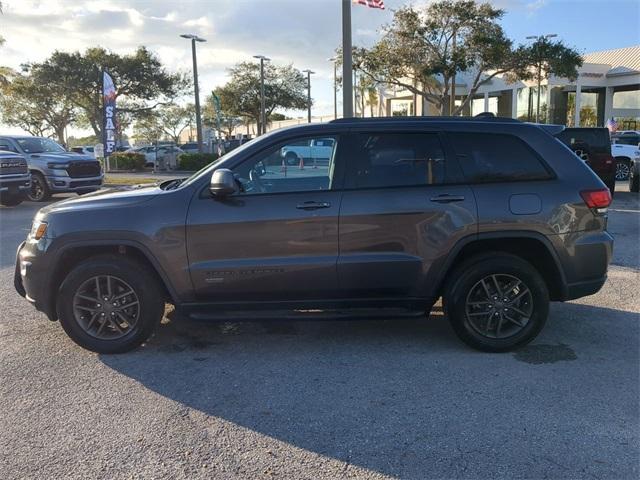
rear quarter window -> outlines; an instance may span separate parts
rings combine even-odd
[[[449,133],[448,137],[451,142],[465,177],[469,182],[478,183],[505,181],[540,180],[548,179],[553,177],[534,151],[520,139],[512,135],[500,134],[472,133]]]

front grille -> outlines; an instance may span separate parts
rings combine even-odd
[[[28,168],[26,163],[23,159],[19,158],[4,158],[0,160],[0,175],[24,174],[28,173]]]
[[[100,163],[97,161],[74,161],[76,162],[71,162],[67,170],[70,178],[96,177],[100,175]]]
[[[70,188],[86,187],[93,186],[100,186],[101,184],[101,180],[90,180],[88,181],[74,181],[70,182]]]

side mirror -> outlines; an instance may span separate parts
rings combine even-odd
[[[238,191],[237,184],[233,172],[228,169],[217,169],[212,174],[209,189],[212,195],[219,197],[223,197],[234,194]]]

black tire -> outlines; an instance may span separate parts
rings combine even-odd
[[[549,306],[549,294],[545,282],[537,270],[529,263],[518,256],[497,252],[493,252],[473,257],[465,261],[452,272],[447,283],[443,297],[444,310],[457,336],[468,345],[478,350],[492,352],[503,352],[512,350],[527,344],[537,336],[544,326],[548,316]],[[467,301],[482,280],[493,275],[504,278],[512,278],[520,280],[529,290],[529,296],[524,298],[530,299],[530,314],[527,321],[515,326],[511,322],[504,320],[511,328],[517,329],[513,334],[503,338],[493,338],[481,332],[473,323],[467,313],[468,306]],[[517,291],[514,286],[512,297],[516,298],[522,292],[526,293],[524,288]],[[487,313],[487,323],[490,324],[495,320]],[[502,311],[503,306],[510,308],[508,302],[495,309]]]
[[[139,346],[149,338],[162,318],[165,305],[163,291],[154,273],[141,263],[120,255],[101,255],[84,260],[72,270],[63,281],[57,296],[57,313],[61,324],[66,333],[76,344],[90,351],[107,354],[127,352]],[[85,283],[98,276],[107,276],[126,282],[135,293],[139,302],[139,309],[137,321],[123,336],[115,339],[101,339],[87,332],[76,315],[79,311],[74,306],[75,295]]]
[[[287,165],[290,166],[295,166],[299,164],[299,159],[297,155],[293,152],[288,152],[285,156],[285,160]]]
[[[27,195],[30,200],[36,202],[42,202],[48,200],[51,196],[51,192],[48,186],[44,177],[41,173],[32,173],[31,182],[31,188]]]
[[[629,177],[630,159],[622,157],[616,159],[616,166],[615,181],[626,181]]]
[[[634,176],[634,174],[632,171],[629,177],[629,188],[630,192],[634,192],[636,193],[640,192],[640,176],[637,172]]]
[[[0,194],[0,203],[1,205],[9,207],[16,206],[23,202],[24,199],[22,195],[17,194],[13,195],[6,194],[2,194],[1,196]]]
[[[615,195],[615,188],[616,184],[615,177],[614,178],[607,182],[605,182],[606,185],[610,192],[612,199]]]

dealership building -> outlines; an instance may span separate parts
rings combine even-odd
[[[540,84],[540,122],[577,126],[604,126],[607,119],[614,117],[622,129],[640,130],[640,45],[630,47],[584,54],[584,62],[575,81],[552,76]],[[516,118],[527,121],[535,121],[538,101],[537,81],[519,81],[511,84],[503,77],[496,76],[479,88],[462,114],[472,116],[478,113],[488,111],[500,116]],[[438,111],[430,104],[410,92],[397,89],[385,89],[380,91],[380,102],[377,115],[439,115]],[[467,97],[469,87],[463,74],[456,79],[456,100],[458,105]]]

